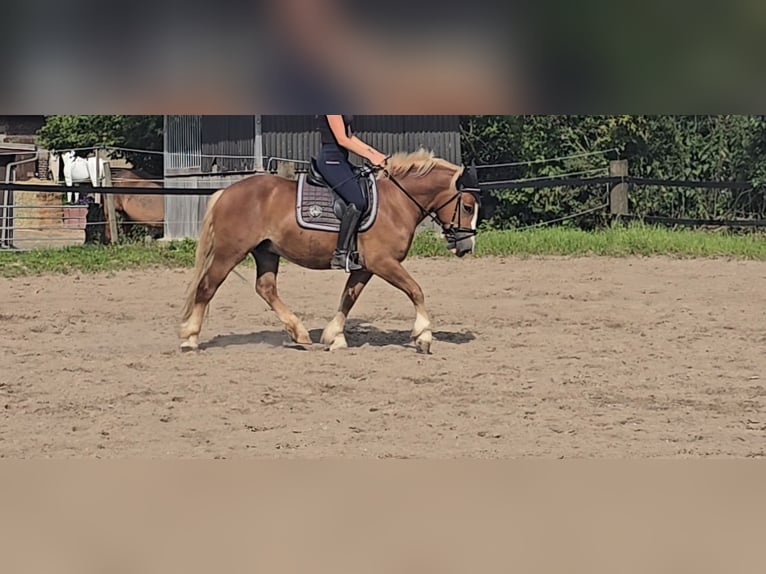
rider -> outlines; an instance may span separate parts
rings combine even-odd
[[[337,244],[331,263],[331,268],[338,269],[359,270],[363,267],[350,259],[348,252],[351,240],[355,234],[360,220],[367,207],[365,198],[360,182],[353,172],[353,167],[349,160],[349,151],[353,152],[367,159],[372,165],[383,167],[386,161],[386,156],[351,133],[352,115],[322,115],[318,118],[322,144],[317,163],[317,167],[323,177],[349,205],[342,218],[339,231]]]

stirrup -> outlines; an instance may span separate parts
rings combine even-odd
[[[342,269],[347,272],[364,269],[359,263],[353,261],[350,253],[341,251],[336,251],[333,255],[331,262],[331,269]]]

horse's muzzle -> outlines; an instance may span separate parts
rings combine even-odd
[[[450,241],[448,245],[450,251],[455,255],[460,258],[464,257],[465,255],[474,252],[475,242],[474,237],[468,237],[455,241]]]

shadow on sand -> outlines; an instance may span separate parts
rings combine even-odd
[[[361,347],[367,345],[374,347],[399,346],[407,346],[411,345],[410,336],[410,330],[383,330],[363,321],[351,319],[347,322],[346,331],[346,337],[349,347]],[[200,349],[217,348],[225,348],[234,346],[263,345],[303,349],[308,347],[292,345],[285,331],[279,330],[265,330],[248,333],[237,333],[218,335],[209,340],[200,344]],[[477,339],[472,331],[463,330],[457,331],[437,330],[433,332],[434,341],[461,345],[469,343]],[[309,332],[315,348],[323,347],[319,343],[323,329],[314,329]]]

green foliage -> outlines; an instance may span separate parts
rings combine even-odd
[[[713,232],[689,229],[674,230],[635,223],[626,226],[613,225],[594,231],[560,227],[541,227],[522,231],[504,230],[490,230],[483,232],[477,237],[476,256],[588,256],[592,255],[617,257],[636,255],[644,256],[709,257],[728,257],[766,261],[766,243],[762,234],[737,234],[729,231]],[[425,232],[418,235],[411,250],[411,255],[455,257],[446,249],[445,242],[434,233]]]
[[[172,268],[193,267],[196,242],[187,240],[172,242],[166,245],[119,244],[106,246],[96,245],[70,246],[71,247],[32,250],[24,252],[0,252],[0,276],[11,277],[34,274],[53,273],[57,274],[86,273],[157,267]]]
[[[54,115],[46,117],[46,121],[37,134],[41,145],[52,150],[61,150],[75,148],[89,148],[95,146],[113,146],[144,150],[163,151],[163,116],[117,115]],[[115,151],[111,153],[112,157],[128,159],[136,168],[154,175],[162,176],[162,155]],[[87,151],[79,155],[86,155],[91,152]]]
[[[586,176],[606,174],[610,159],[628,159],[630,175],[666,179],[702,181],[753,181],[758,189],[746,195],[725,190],[717,192],[704,189],[652,188],[631,190],[631,211],[638,214],[701,218],[764,216],[766,202],[761,187],[766,181],[766,121],[763,116],[720,115],[716,116],[654,116],[632,115],[594,116],[467,116],[462,118],[464,162],[480,165],[514,162],[519,165],[480,170],[482,181],[518,180],[581,172]],[[606,202],[608,190],[603,186],[497,190],[489,193],[485,224],[492,228],[507,228],[533,224],[581,212]],[[573,224],[583,228],[598,227],[605,222],[594,216],[577,219]],[[566,158],[555,161],[544,161],[552,158]]]

